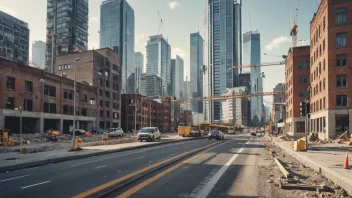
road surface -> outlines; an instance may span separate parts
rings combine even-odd
[[[257,166],[269,163],[259,155],[263,147],[259,139],[245,135],[237,135],[233,136],[226,136],[224,141],[202,139],[169,144],[87,158],[14,171],[0,174],[0,197],[36,197],[79,197],[83,193],[89,194],[92,189],[109,186],[109,182],[115,181],[160,162],[190,151],[208,146],[207,148],[183,159],[145,176],[110,193],[105,197],[151,197],[155,198],[186,197],[204,198],[209,197],[255,197],[268,193],[262,187]]]

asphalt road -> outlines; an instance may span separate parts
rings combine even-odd
[[[37,197],[71,197],[132,173],[156,163],[195,149],[217,142],[212,149],[200,153],[183,161],[174,163],[163,169],[136,181],[109,195],[111,197],[121,196],[130,197],[161,197],[225,197],[246,197],[257,196],[260,191],[255,188],[259,185],[255,182],[257,175],[254,165],[262,162],[255,153],[262,146],[256,137],[249,140],[251,136],[240,135],[236,136],[226,136],[227,141],[222,141],[202,139],[162,145],[158,146],[81,159],[20,170],[0,174],[0,197]]]

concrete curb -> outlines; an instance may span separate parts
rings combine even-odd
[[[352,195],[352,179],[346,177],[335,171],[316,162],[310,159],[306,156],[300,155],[299,152],[296,152],[293,150],[284,146],[277,142],[272,142],[290,155],[295,158],[303,164],[308,166],[327,178],[344,189],[349,195]]]
[[[183,139],[166,142],[162,142],[154,144],[148,144],[139,146],[131,147],[124,148],[111,150],[85,154],[74,156],[69,156],[54,158],[36,161],[31,162],[27,162],[8,166],[0,167],[0,172],[3,172],[16,170],[20,169],[33,167],[52,163],[55,163],[79,159],[90,157],[97,156],[119,152],[131,150],[144,148],[156,146],[166,144],[170,144],[179,142],[196,140],[200,139],[204,139],[207,137],[199,137],[197,138],[187,139]]]

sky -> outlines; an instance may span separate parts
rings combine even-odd
[[[198,31],[204,36],[204,0],[127,0],[134,9],[135,13],[135,51],[140,51],[145,55],[145,47],[149,36],[156,35],[160,22],[159,11],[160,15],[163,20],[163,24],[161,33],[167,38],[171,46],[172,54],[173,59],[177,54],[184,59],[185,65],[185,76],[189,76],[189,68],[190,34]],[[262,63],[271,63],[283,61],[279,56],[286,55],[292,44],[289,33],[292,19],[291,15],[295,16],[297,4],[297,0],[242,0],[242,29],[243,33],[252,30],[258,30],[261,34],[261,59]],[[39,40],[45,41],[46,27],[46,0],[0,0],[0,10],[16,17],[28,23],[30,30],[30,43]],[[298,6],[298,15],[297,19],[298,27],[298,45],[305,45],[309,44],[309,25],[311,20],[319,5],[319,0],[301,0]],[[89,32],[88,45],[89,49],[95,48],[99,48],[100,7],[102,0],[89,0]],[[285,82],[284,66],[261,67],[266,77],[263,82],[263,87],[265,92],[271,92],[277,83]],[[272,101],[272,96],[266,97],[268,101]],[[30,47],[30,58],[31,56],[31,45]]]

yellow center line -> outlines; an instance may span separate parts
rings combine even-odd
[[[117,184],[123,181],[133,177],[141,173],[149,170],[163,164],[171,161],[180,157],[188,154],[195,151],[203,149],[207,147],[211,147],[213,145],[218,143],[214,143],[191,151],[189,151],[184,153],[173,157],[168,159],[154,164],[139,170],[109,182],[96,187],[72,197],[73,198],[83,198],[91,195],[112,186]]]
[[[214,146],[195,155],[190,158],[179,163],[156,175],[149,179],[131,188],[115,198],[127,198],[129,197],[141,189],[149,185],[153,182],[169,173],[174,170],[178,168],[188,162],[201,154],[208,152],[210,150],[227,143],[233,141],[232,139],[231,141],[225,142]]]

